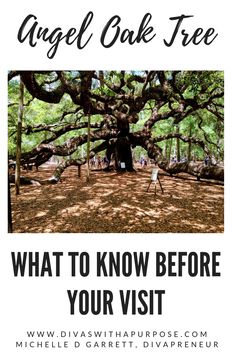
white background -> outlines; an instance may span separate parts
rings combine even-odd
[[[0,65],[1,157],[0,161],[1,213],[1,290],[1,338],[0,342],[1,352],[15,353],[14,345],[15,339],[23,340],[26,330],[55,330],[107,329],[207,330],[211,340],[219,340],[220,348],[214,351],[226,353],[233,351],[234,301],[234,208],[234,176],[233,172],[234,156],[233,147],[234,117],[233,108],[234,98],[233,45],[234,22],[230,1],[142,1],[70,1],[30,1],[9,1],[1,5],[0,37],[1,55]],[[121,235],[109,234],[80,235],[64,234],[25,234],[7,235],[7,70],[20,70],[29,69],[174,69],[225,70],[225,164],[226,168],[225,209],[225,234],[152,234],[125,234]],[[168,278],[158,279],[154,277],[152,267],[148,278],[110,278],[97,279],[93,270],[88,278],[71,279],[68,273],[63,273],[60,278],[13,278],[10,251],[64,251],[88,251],[94,264],[96,251],[149,251],[152,259],[156,251],[221,251],[221,266],[222,278]],[[114,317],[69,315],[69,307],[66,289],[111,289],[114,293],[121,289],[165,289],[166,293],[163,300],[163,316],[124,316],[119,313],[119,304],[114,307]],[[79,50],[74,46],[68,46],[61,44],[54,59],[50,60],[45,56],[49,48],[48,43],[39,42],[34,49],[25,44],[20,44],[16,39],[18,29],[25,16],[31,13],[37,16],[39,25],[52,28],[60,26],[65,30],[79,25],[88,11],[93,11],[94,17],[91,27],[94,37],[84,50]],[[105,49],[100,45],[99,38],[103,27],[109,18],[116,14],[121,15],[123,27],[137,30],[143,15],[148,12],[152,14],[151,24],[155,28],[156,36],[149,44],[137,44],[132,46],[118,43],[110,49]],[[214,27],[219,34],[213,44],[207,47],[203,45],[183,48],[179,40],[170,48],[163,46],[163,38],[168,39],[174,27],[168,17],[182,15],[194,15],[193,19],[187,21],[187,28],[190,32],[197,27],[209,28]],[[65,272],[69,265],[65,261],[64,266]],[[205,351],[195,349],[194,352]]]

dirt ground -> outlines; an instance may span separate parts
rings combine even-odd
[[[199,182],[185,174],[186,180],[160,174],[160,178],[164,191],[163,195],[158,183],[156,187],[157,192],[155,197],[153,183],[147,193],[146,190],[150,182],[151,168],[137,168],[137,173],[123,173],[96,171],[91,171],[91,181],[86,184],[86,174],[83,168],[81,178],[77,178],[77,167],[70,167],[63,174],[62,181],[54,185],[32,186],[22,186],[20,195],[15,195],[14,187],[11,188],[11,192],[13,223],[13,233],[103,233],[209,233],[214,232],[219,233],[224,231],[224,187],[210,182]],[[43,179],[51,177],[53,169],[46,167],[40,167],[38,172],[23,173],[28,177]]]

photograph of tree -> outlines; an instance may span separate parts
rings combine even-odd
[[[9,188],[8,199],[9,233],[223,233],[224,226],[224,72],[218,71],[70,71],[8,71],[8,166]]]

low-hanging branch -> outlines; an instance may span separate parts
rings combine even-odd
[[[29,152],[22,154],[22,164],[29,163],[34,163],[36,157],[41,154],[46,156],[47,160],[53,155],[62,156],[68,156],[72,154],[76,151],[78,147],[87,142],[87,133],[79,136],[71,138],[61,145],[55,145],[51,143],[42,143],[40,144]],[[109,140],[112,138],[117,137],[118,131],[114,129],[110,130],[100,130],[92,131],[90,138],[92,142],[99,140]]]
[[[160,161],[158,165],[162,169],[171,175],[182,173],[186,173],[196,177],[198,179],[196,180],[205,179],[211,179],[218,180],[223,182],[224,180],[224,169],[223,167],[218,165],[214,165],[206,166],[203,162],[199,163],[191,162],[179,162],[171,163],[163,161]]]
[[[50,178],[41,180],[37,178],[35,178],[21,177],[21,184],[24,185],[32,185],[37,186],[51,184],[55,184],[62,180],[61,179],[62,175],[67,168],[71,166],[77,166],[79,169],[79,177],[80,175],[80,170],[81,166],[85,164],[88,160],[84,157],[85,158],[67,159],[63,159],[63,160],[59,162],[54,171],[52,176]],[[94,148],[90,151],[89,156],[90,160],[92,158],[98,153],[105,150],[107,147],[107,142],[105,141]],[[13,174],[9,176],[9,182],[14,184],[15,182],[15,175]]]

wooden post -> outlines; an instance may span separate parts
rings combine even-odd
[[[176,141],[176,146],[177,158],[177,162],[180,162],[181,158],[180,147],[180,140],[177,136]],[[176,128],[176,133],[179,134],[180,132],[179,125],[177,125]]]
[[[17,196],[20,192],[20,174],[21,154],[21,145],[22,125],[23,116],[24,102],[24,85],[22,80],[20,78],[20,87],[19,106],[18,116],[17,133],[16,153],[16,161],[15,180],[15,192]]]
[[[12,224],[12,214],[11,201],[11,197],[10,188],[9,173],[8,175],[8,233],[12,233],[13,229]]]
[[[188,144],[187,159],[189,163],[191,160],[192,145],[191,140],[190,140]],[[192,135],[192,123],[190,123],[189,128],[189,137],[193,136]]]
[[[78,165],[78,178],[82,177],[81,176],[81,165]]]
[[[90,112],[88,115],[88,121],[87,138],[87,172],[86,181],[89,182],[90,180]]]

